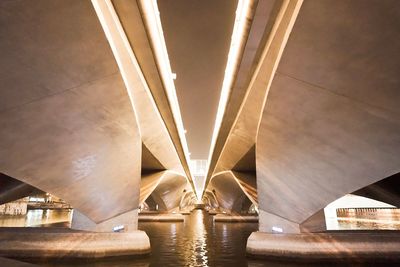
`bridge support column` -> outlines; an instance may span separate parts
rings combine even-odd
[[[98,223],[93,221],[89,218],[81,213],[77,210],[73,210],[73,216],[71,226],[72,229],[78,230],[100,232],[113,232],[117,231],[124,232],[132,232],[137,230],[138,220],[138,211],[139,210],[135,209],[119,215],[102,222]]]
[[[259,231],[269,233],[275,232],[290,233],[300,233],[300,225],[297,223],[288,220],[284,218],[268,212],[261,210],[259,210]]]

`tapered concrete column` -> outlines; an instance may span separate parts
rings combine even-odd
[[[326,220],[325,215],[324,209],[321,209],[320,211],[316,213],[300,224],[300,231],[304,233],[309,232],[323,232],[327,230]]]
[[[263,210],[259,210],[259,231],[271,233],[274,232],[290,233],[311,232],[322,232],[327,230],[326,225],[324,210],[322,208],[321,210],[300,224],[283,217],[267,212]]]
[[[300,225],[297,223],[276,215],[262,210],[259,210],[259,231],[264,232],[270,233],[274,232],[291,233],[300,233]]]
[[[73,216],[71,226],[72,229],[79,230],[99,232],[132,232],[137,230],[138,222],[138,210],[134,208],[134,210],[121,214],[107,220],[97,223],[92,220],[77,210],[73,210]]]

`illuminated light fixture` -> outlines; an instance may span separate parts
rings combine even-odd
[[[175,122],[178,130],[178,134],[181,142],[186,160],[186,162],[190,162],[190,155],[185,135],[186,131],[184,128],[174,83],[174,79],[176,79],[176,74],[172,72],[167,50],[160,18],[160,14],[156,0],[142,0],[140,1],[145,20],[153,47],[153,51],[159,68],[161,77],[165,88]],[[196,183],[193,181],[194,187]],[[192,176],[189,168],[190,175]]]
[[[155,116],[163,122],[163,119],[154,100],[138,63],[122,26],[116,13],[111,0],[91,0],[94,8],[108,40],[126,87],[137,122],[141,121],[140,120],[135,109],[133,93],[137,87],[144,87],[139,89],[147,94],[150,104],[157,111]],[[189,162],[187,143],[185,138],[183,125],[173,81],[174,75],[171,70],[162,31],[158,8],[156,2],[152,0],[142,0],[141,6],[144,8],[145,18],[148,28],[160,73],[161,78],[165,86],[167,96],[178,132],[178,135],[182,146],[185,159],[180,159],[184,166],[184,161]],[[186,173],[186,179],[193,184],[191,177],[190,168]],[[162,130],[168,131],[164,122],[162,123]],[[174,145],[169,134],[168,142]],[[142,135],[140,127],[138,132]]]
[[[272,232],[283,233],[283,229],[279,227],[275,226],[272,227]]]
[[[119,225],[114,227],[113,228],[113,232],[118,232],[123,230],[124,229],[124,225]]]
[[[212,155],[218,135],[222,122],[228,100],[230,93],[231,88],[233,84],[236,70],[240,58],[241,52],[241,46],[243,41],[242,39],[245,34],[247,21],[251,10],[251,0],[239,0],[238,5],[236,10],[236,14],[229,52],[225,71],[224,78],[221,90],[221,94],[214,126],[210,150],[208,163],[210,163]]]

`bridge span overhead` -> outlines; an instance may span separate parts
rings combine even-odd
[[[73,209],[66,229],[49,233],[49,244],[58,244],[58,239],[73,243],[73,249],[61,252],[71,258],[145,254],[151,251],[149,238],[143,230],[149,225],[198,221],[191,235],[201,239],[195,231],[206,232],[209,215],[216,234],[220,222],[258,223],[257,231],[248,238],[247,251],[251,255],[281,258],[299,257],[316,260],[359,257],[365,260],[400,259],[397,231],[374,231],[368,228],[364,235],[351,231],[341,234],[330,229],[333,215],[336,225],[355,209],[373,208],[374,218],[362,218],[400,227],[400,217],[382,218],[381,213],[398,211],[400,200],[399,182],[400,160],[400,2],[396,0],[143,0],[85,0],[53,1],[6,0],[0,2],[0,152],[0,206],[28,202],[41,196],[55,196]],[[35,253],[45,253],[34,229],[20,231],[0,227],[0,247],[16,246],[30,234]],[[273,250],[278,241],[288,250],[282,255]],[[370,241],[377,236],[396,247],[385,247],[382,242]],[[175,236],[180,226],[167,229]],[[10,256],[9,251],[0,249],[0,256]],[[93,253],[80,249],[86,246],[93,247]],[[105,252],[98,245],[110,244]],[[32,253],[17,249],[23,256]],[[120,251],[112,250],[120,243]],[[58,257],[50,253],[46,257]]]

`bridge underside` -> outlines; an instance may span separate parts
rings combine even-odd
[[[63,199],[74,208],[72,229],[91,232],[89,241],[97,238],[94,232],[104,232],[98,236],[107,240],[116,228],[125,230],[128,240],[140,239],[138,247],[126,246],[128,253],[148,253],[150,244],[146,235],[137,230],[138,212],[178,213],[202,206],[197,198],[201,196],[208,209],[231,216],[257,211],[260,233],[252,234],[248,243],[248,253],[260,256],[273,256],[276,242],[286,244],[291,256],[347,257],[346,251],[356,251],[362,257],[367,249],[388,249],[370,238],[354,235],[354,242],[344,235],[327,233],[324,208],[336,200],[349,194],[362,196],[400,207],[400,71],[400,3],[396,0],[290,0],[250,1],[241,39],[236,40],[239,50],[232,78],[226,103],[221,100],[223,114],[219,124],[217,119],[210,152],[204,192],[198,196],[189,166],[190,159],[170,65],[155,3],[151,1],[98,0],[40,1],[0,1],[0,37],[0,64],[0,205],[31,195],[49,193]],[[400,255],[398,241],[384,233],[381,239],[396,245],[388,255]],[[334,239],[321,251],[317,245]],[[288,236],[273,236],[277,229]],[[304,250],[295,249],[306,244],[312,244]]]
[[[1,35],[8,37],[1,39],[0,79],[2,83],[0,102],[0,169],[4,185],[1,189],[2,203],[37,192],[46,192],[61,198],[74,207],[75,226],[80,229],[92,225],[108,225],[95,228],[100,231],[111,231],[113,226],[126,219],[133,222],[137,219],[138,206],[151,194],[158,195],[168,210],[178,207],[184,189],[191,191],[191,181],[182,145],[163,83],[163,78],[158,69],[156,57],[151,47],[145,21],[140,12],[142,4],[114,1],[114,9],[108,9],[100,3],[97,10],[93,6],[95,2],[75,0],[67,2],[43,1],[39,4],[28,1],[5,1],[0,4],[1,22]],[[131,54],[131,61],[122,66],[114,48],[117,37],[133,42],[125,50]],[[126,35],[116,36],[106,36],[112,26],[125,26]],[[118,14],[119,18],[105,25],[100,16],[99,9],[102,15]],[[149,173],[157,173],[149,188],[145,181]],[[132,87],[132,76],[138,78]],[[78,215],[83,221],[80,226]],[[137,223],[132,223],[134,231]],[[131,76],[125,76],[128,70]]]
[[[273,226],[279,226],[285,232],[301,232],[300,226],[334,200],[352,192],[398,204],[398,192],[389,192],[380,185],[379,181],[400,172],[400,132],[399,109],[400,95],[398,89],[400,82],[398,74],[399,65],[398,14],[396,1],[388,1],[371,9],[375,2],[354,1],[350,3],[343,1],[291,1],[275,4],[270,14],[275,23],[272,31],[266,27],[258,47],[260,57],[253,61],[253,72],[249,71],[246,86],[237,87],[242,80],[237,79],[230,94],[245,94],[239,108],[235,97],[227,105],[223,125],[232,125],[227,132],[223,127],[218,136],[208,175],[209,188],[214,188],[220,176],[229,176],[232,184],[235,180],[239,186],[220,188],[220,193],[227,196],[226,202],[233,203],[240,198],[236,188],[241,188],[243,194],[254,200],[260,211],[260,231],[271,232]],[[256,185],[249,180],[240,182],[233,174],[239,169],[255,173]],[[246,52],[251,48],[244,48],[241,66],[251,59]],[[268,64],[276,64],[268,77]],[[256,193],[252,198],[249,188],[255,188]],[[275,53],[276,49],[281,49],[281,55]],[[257,9],[265,8],[260,2]],[[255,16],[254,28],[259,21]]]

